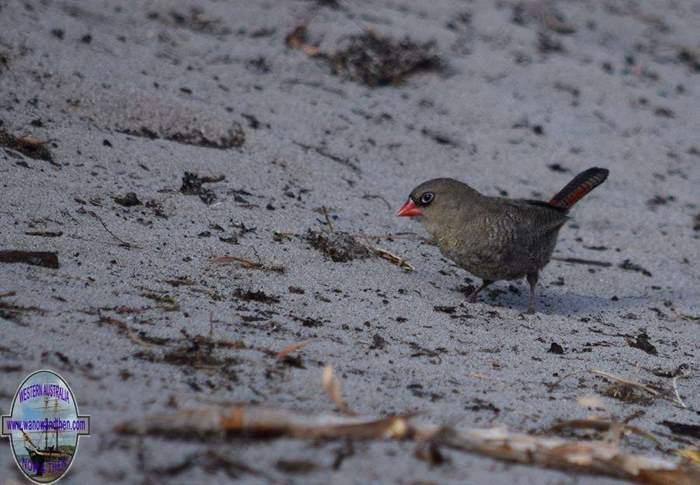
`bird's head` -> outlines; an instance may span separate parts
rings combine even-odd
[[[442,221],[447,221],[467,209],[471,199],[479,194],[468,185],[450,178],[437,178],[425,182],[419,185],[412,190],[407,200],[395,215],[402,217],[417,217],[421,222],[426,223]]]

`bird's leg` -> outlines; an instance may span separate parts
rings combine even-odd
[[[472,303],[476,302],[476,298],[479,293],[485,288],[490,285],[495,281],[491,280],[483,280],[483,281],[482,285],[473,291],[468,297],[468,301]]]
[[[530,292],[528,308],[527,313],[529,314],[533,314],[536,312],[535,307],[535,290],[538,280],[538,276],[539,276],[537,272],[527,274],[526,279],[530,286]]]

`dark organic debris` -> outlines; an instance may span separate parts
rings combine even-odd
[[[618,267],[625,270],[639,272],[646,276],[651,277],[652,273],[640,265],[632,262],[628,259],[626,259],[618,265]]]
[[[153,345],[163,345],[169,342],[169,339],[165,339],[156,337],[151,337],[142,332],[134,332],[125,321],[99,313],[99,318],[97,323],[100,325],[106,324],[116,327],[120,333],[128,337],[133,342],[139,345],[147,347]]]
[[[299,317],[294,315],[290,315],[291,319],[300,323],[305,327],[310,328],[315,328],[322,327],[324,322],[320,320],[308,316],[304,317]]]
[[[47,146],[46,142],[37,139],[31,136],[17,137],[0,128],[0,146],[8,149],[13,150],[33,159],[37,159],[47,161],[55,165],[57,165],[54,161],[51,153]]]
[[[612,263],[609,262],[593,260],[578,258],[569,257],[565,258],[555,257],[550,258],[554,260],[574,264],[580,264],[593,266],[608,267],[612,266]]]
[[[633,338],[627,338],[626,340],[629,346],[640,349],[647,353],[651,355],[657,355],[658,353],[656,347],[650,342],[649,337],[646,333],[647,332],[643,332]]]
[[[351,36],[346,39],[346,45],[333,53],[322,52],[318,47],[308,43],[308,28],[304,25],[299,25],[285,37],[287,47],[300,50],[310,56],[325,59],[333,73],[372,87],[401,84],[407,77],[419,72],[444,70],[445,65],[436,51],[435,42],[417,43],[408,38],[396,41],[368,30],[361,34]]]
[[[233,292],[233,296],[238,299],[248,301],[253,301],[267,304],[280,303],[280,298],[275,296],[266,294],[261,290],[257,291],[247,290],[243,290],[238,288]]]
[[[341,232],[326,233],[310,230],[303,236],[312,246],[330,258],[335,262],[347,262],[356,259],[362,259],[369,258],[372,254],[368,248],[349,233]]]
[[[680,49],[678,53],[678,57],[679,61],[685,64],[695,72],[700,72],[700,49],[693,49],[684,47]]]
[[[547,353],[551,353],[561,355],[565,353],[564,348],[559,344],[555,342],[552,342],[550,347]]]
[[[500,414],[500,409],[496,405],[489,401],[479,398],[473,398],[464,408],[475,412],[482,411],[490,411],[496,414]]]
[[[0,263],[23,263],[33,265],[46,267],[55,269],[59,268],[58,254],[54,252],[26,251],[18,250],[0,250]]]
[[[654,399],[649,393],[644,391],[640,387],[623,382],[614,382],[607,387],[603,392],[604,395],[625,402],[646,405],[650,404]]]
[[[63,235],[63,231],[25,231],[24,234],[27,235],[31,236],[50,237],[59,237]]]
[[[700,213],[698,213],[698,214],[694,216],[693,223],[693,230],[696,231],[700,231]]]
[[[180,192],[186,195],[198,195],[205,204],[210,205],[216,200],[216,194],[211,190],[203,186],[203,184],[220,182],[226,179],[224,175],[213,177],[203,177],[191,172],[185,172],[182,179],[182,184],[180,188]]]
[[[434,41],[419,44],[408,38],[398,41],[387,38],[370,31],[349,37],[347,47],[327,56],[327,60],[334,74],[341,75],[356,82],[360,82],[372,87],[401,84],[405,79],[413,74],[423,71],[440,71],[444,69],[444,64],[436,50]]]
[[[374,335],[372,341],[372,345],[368,348],[371,350],[383,350],[386,346],[388,344],[387,340],[383,338],[380,334],[378,334],[378,333]]]
[[[162,294],[151,291],[144,291],[140,294],[142,296],[156,302],[160,308],[167,312],[173,311],[177,311],[180,309],[180,305],[175,298],[167,294]]]
[[[443,454],[440,449],[439,446],[433,443],[421,443],[416,448],[414,454],[416,458],[429,464],[431,467],[440,466],[450,461],[450,459]]]
[[[112,198],[116,203],[125,207],[130,207],[140,205],[142,205],[142,203],[134,192],[129,192],[122,196],[116,196]]]
[[[135,353],[137,357],[150,362],[162,362],[178,366],[183,366],[214,371],[232,381],[237,381],[238,378],[233,366],[239,363],[239,359],[229,356],[221,357],[217,351],[221,349],[246,349],[246,344],[240,341],[217,340],[209,336],[197,335],[192,337],[184,329],[180,331],[184,337],[180,340],[177,346],[166,352],[161,354],[145,351]]]
[[[566,50],[563,44],[560,40],[555,38],[549,34],[544,32],[539,32],[537,38],[537,43],[538,51],[543,54],[554,53],[564,53]]]
[[[565,173],[569,173],[570,171],[569,169],[565,167],[558,163],[548,164],[547,166],[550,170],[554,172]]]
[[[128,242],[124,240],[118,236],[111,230],[100,216],[93,211],[81,207],[77,212],[80,214],[86,214],[92,217],[98,221],[102,226],[106,232],[119,242],[119,246],[127,248],[138,248],[138,246],[134,244]]]
[[[455,147],[459,147],[460,143],[448,135],[432,129],[426,128],[421,128],[421,134],[441,145],[445,145]]]
[[[652,373],[658,377],[672,378],[680,376],[687,376],[690,369],[690,365],[684,363],[672,369],[665,369],[659,368],[652,370]]]
[[[35,312],[42,315],[46,313],[46,311],[40,308],[32,306],[28,307],[15,304],[5,301],[0,301],[0,318],[12,321],[19,325],[24,325],[21,318],[24,313]]]
[[[453,314],[457,311],[455,306],[445,306],[437,305],[433,307],[433,311],[440,312],[449,314]]]
[[[682,423],[665,420],[660,423],[668,428],[672,433],[692,437],[696,439],[700,439],[700,425]]]
[[[280,471],[286,473],[297,473],[304,474],[309,473],[319,468],[319,466],[311,461],[303,460],[296,460],[280,459],[275,463],[275,467]]]
[[[231,127],[226,133],[217,136],[213,134],[206,133],[202,130],[193,129],[188,132],[177,131],[173,129],[165,130],[156,130],[143,126],[137,129],[127,128],[117,130],[118,132],[133,136],[151,139],[164,139],[187,145],[192,145],[210,148],[223,149],[236,148],[242,146],[245,142],[245,134],[240,124],[234,121]]]
[[[173,22],[178,26],[194,32],[218,36],[224,36],[231,33],[231,29],[227,27],[222,19],[207,16],[201,7],[190,7],[189,12],[183,13],[176,10],[171,10],[169,14]]]
[[[665,205],[671,202],[673,202],[677,199],[673,195],[665,196],[657,194],[652,198],[647,201],[647,205],[652,208],[661,205]]]
[[[163,466],[151,468],[144,470],[152,479],[146,481],[160,482],[179,475],[183,473],[191,472],[194,468],[199,468],[211,476],[220,476],[221,472],[231,480],[241,479],[244,474],[265,478],[269,483],[272,479],[261,472],[252,468],[248,465],[229,456],[224,454],[217,448],[213,448],[201,452],[197,452],[186,456],[184,460],[169,466]]]

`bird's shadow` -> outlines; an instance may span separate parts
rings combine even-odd
[[[653,303],[655,300],[646,295],[632,295],[613,298],[588,295],[584,295],[557,288],[546,288],[538,287],[536,298],[536,312],[546,315],[586,315],[607,310],[624,310],[630,308],[637,308],[641,305]],[[479,295],[477,302],[482,303],[498,308],[506,308],[526,313],[529,295],[529,289],[524,289],[515,292],[497,287],[490,291],[486,290]]]

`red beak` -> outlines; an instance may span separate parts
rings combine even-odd
[[[422,215],[421,209],[416,206],[412,199],[409,198],[402,206],[398,211],[396,215],[400,217],[404,216],[408,217],[412,217]]]

